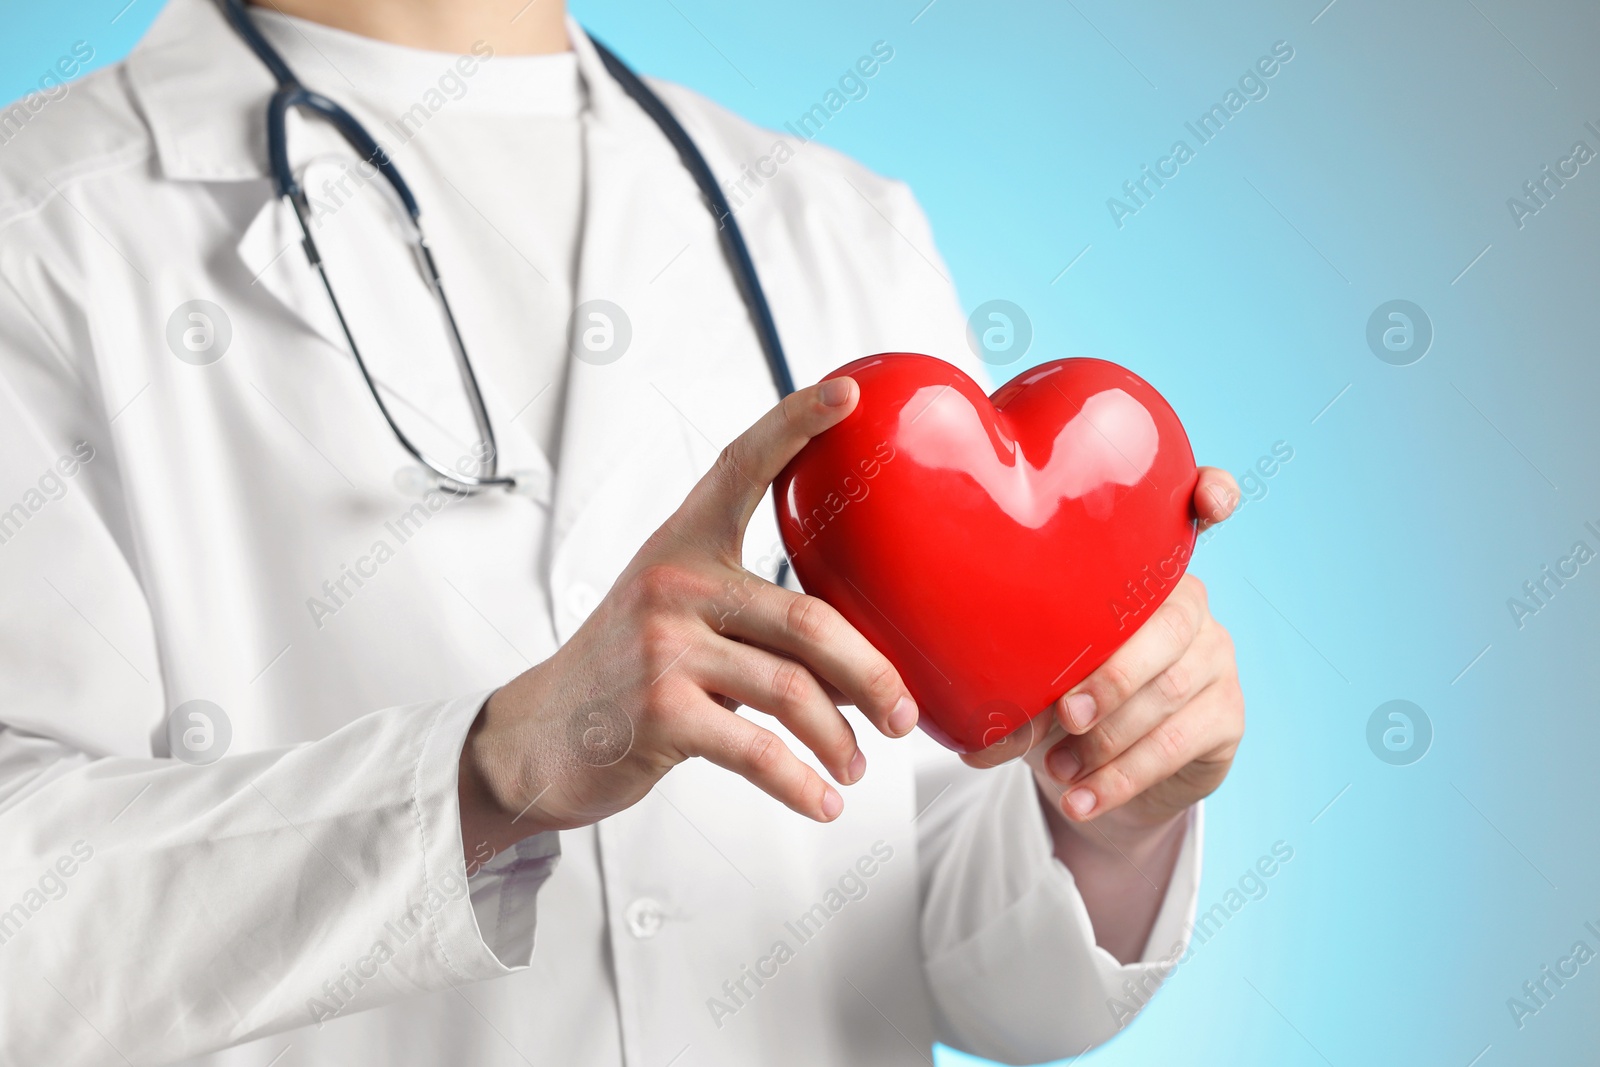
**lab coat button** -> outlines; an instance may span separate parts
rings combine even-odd
[[[665,917],[664,906],[653,898],[645,897],[633,901],[628,907],[625,914],[625,920],[630,933],[637,939],[648,939],[653,937],[659,932]]]

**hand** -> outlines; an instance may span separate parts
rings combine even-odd
[[[1168,827],[1188,807],[1213,792],[1226,777],[1244,730],[1244,708],[1230,636],[1209,613],[1204,587],[1196,577],[1187,574],[1149,620],[1099,668],[1028,724],[999,743],[964,757],[973,766],[992,766],[1025,755],[1044,794],[1063,817],[1075,824],[1091,823],[1125,845]],[[1202,467],[1194,502],[1203,528],[1228,518],[1240,497],[1236,483],[1225,471]]]
[[[843,809],[842,796],[770,731],[731,710],[741,703],[779,719],[841,785],[855,783],[865,772],[865,759],[838,703],[854,704],[883,734],[902,737],[915,726],[918,711],[895,668],[833,609],[821,600],[785,590],[745,570],[740,563],[745,526],[771,482],[808,441],[852,412],[860,393],[852,378],[836,378],[789,396],[727,448],[673,516],[650,537],[591,616],[552,658],[524,673],[491,696],[462,749],[460,783],[463,839],[469,851],[481,840],[497,850],[540,831],[588,825],[637,803],[674,765],[700,756],[745,778],[798,813],[826,823]]]

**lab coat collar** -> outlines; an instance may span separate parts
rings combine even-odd
[[[265,109],[275,85],[271,75],[229,25],[215,0],[171,0],[124,62],[130,84],[149,127],[163,175],[171,180],[222,181],[258,180],[266,177]],[[590,113],[601,126],[620,129],[653,125],[606,71],[583,28],[569,16],[568,31],[589,96]],[[671,149],[658,137],[659,148]]]
[[[275,85],[270,74],[228,24],[218,5],[210,0],[170,0],[145,35],[128,56],[124,65],[132,91],[148,124],[163,175],[172,180],[225,181],[254,180],[266,176],[265,107]]]
[[[126,60],[127,77],[148,125],[163,176],[176,181],[258,181],[266,179],[265,109],[275,83],[263,65],[230,27],[215,0],[171,0]],[[289,208],[275,197],[266,197],[237,244],[237,253],[255,286],[266,290],[318,335],[341,351],[347,346],[324,292],[298,252],[299,229]],[[626,154],[629,165],[681,171],[669,144],[605,69],[583,28],[569,18],[568,31],[588,93],[589,109],[586,136],[590,172],[604,174],[608,158]],[[649,255],[649,234],[659,229],[657,217],[646,217],[618,246]],[[589,240],[584,252],[590,291],[613,270]],[[671,190],[675,200],[687,178],[675,172]],[[314,128],[295,123],[301,132],[291,135],[291,143]],[[684,203],[699,202],[691,190]]]
[[[728,424],[729,413],[769,406],[775,399],[747,313],[719,247],[717,229],[694,182],[657,126],[610,76],[581,26],[569,19],[569,35],[589,97],[585,123],[585,209],[574,304],[605,300],[624,309],[632,329],[630,348],[613,363],[571,360],[552,518],[553,567],[589,571],[588,578],[602,589],[623,565],[622,546],[636,546],[651,528],[618,529],[666,517],[658,513],[742,426]],[[172,0],[128,61],[128,72],[152,132],[163,173],[173,180],[235,181],[265,178],[264,113],[273,81],[210,0]],[[321,288],[298,252],[298,228],[286,205],[268,195],[236,249],[254,284],[270,292],[308,327],[343,352],[346,346]],[[593,541],[605,528],[614,551],[602,551]],[[650,507],[639,494],[660,492],[659,507]],[[643,472],[649,488],[628,472]]]
[[[128,60],[129,74],[146,115],[164,175],[172,180],[265,180],[265,108],[275,84],[258,59],[238,37],[212,0],[172,0]],[[341,350],[347,345],[325,293],[296,250],[301,235],[291,209],[276,197],[265,200],[244,232],[235,250],[255,285],[267,290],[325,340]],[[569,16],[566,25],[590,102],[585,144],[593,172],[598,130],[603,157],[625,143],[646,166],[677,167],[675,154],[657,128],[608,73],[583,28]],[[291,117],[291,146],[322,138],[333,144],[332,136],[317,123],[302,124]]]

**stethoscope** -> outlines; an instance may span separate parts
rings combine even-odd
[[[464,496],[492,487],[515,491],[517,478],[499,473],[495,438],[482,393],[421,225],[419,205],[391,158],[352,113],[324,95],[305,88],[246,12],[244,0],[222,0],[223,11],[234,29],[279,83],[267,107],[268,157],[275,194],[292,205],[303,237],[303,247],[312,267],[317,271],[368,391],[402,448],[433,475],[439,489]],[[351,149],[384,177],[403,206],[410,223],[409,236],[424,279],[440,311],[479,439],[474,451],[477,471],[469,475],[431,458],[410,439],[395,420],[363,358],[336,295],[311,232],[311,210],[308,197],[289,164],[286,118],[293,109],[323,118],[337,130]],[[591,38],[604,67],[668,138],[695,181],[718,226],[720,241],[780,396],[794,392],[793,380],[760,281],[734,216],[703,155],[662,101],[611,51]]]

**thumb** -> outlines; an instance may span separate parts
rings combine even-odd
[[[1201,467],[1194,495],[1194,506],[1202,531],[1225,520],[1233,513],[1242,496],[1237,482],[1227,471],[1211,467]]]
[[[811,439],[837,424],[853,411],[859,399],[859,387],[851,377],[836,377],[788,395],[723,450],[711,470],[697,483],[672,519],[680,532],[707,543],[736,546],[742,542],[746,525],[772,481]]]

